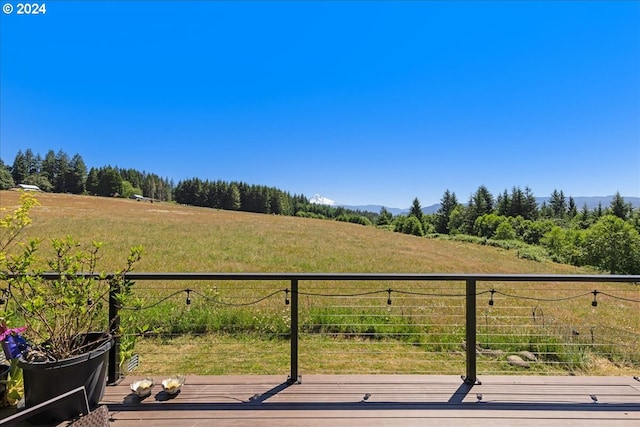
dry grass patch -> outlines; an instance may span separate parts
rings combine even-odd
[[[105,268],[118,265],[119,256],[134,245],[143,245],[147,254],[138,267],[139,271],[303,272],[492,273],[575,273],[581,271],[574,267],[545,262],[541,263],[518,259],[514,252],[467,243],[426,239],[348,223],[292,217],[223,211],[164,203],[150,203],[131,200],[43,193],[36,196],[42,205],[33,211],[34,224],[26,231],[29,236],[59,237],[70,234],[80,241],[100,240],[106,243],[103,253]],[[0,196],[1,207],[12,207],[18,204],[19,192],[1,191]]]

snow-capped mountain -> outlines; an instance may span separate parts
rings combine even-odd
[[[319,194],[315,194],[314,196],[309,199],[310,203],[325,205],[333,206],[336,205],[336,202]]]

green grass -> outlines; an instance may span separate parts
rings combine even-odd
[[[23,236],[58,237],[70,234],[81,242],[104,241],[101,269],[112,271],[123,265],[130,246],[143,245],[146,253],[135,271],[152,272],[277,272],[593,274],[593,271],[550,262],[530,248],[497,247],[459,240],[422,238],[344,222],[222,211],[163,203],[145,203],[128,200],[42,193],[38,198],[42,205],[33,211],[34,223]],[[284,373],[288,371],[290,315],[283,290],[291,284],[280,282],[138,282],[135,290],[148,310],[123,312],[123,316],[133,316],[144,332],[137,346],[142,362],[141,371],[194,373]],[[300,296],[301,368],[306,372],[349,372],[462,373],[464,369],[464,302],[459,298],[413,296],[394,293],[390,306],[384,293],[347,299],[304,295]],[[478,296],[478,340],[489,348],[511,352],[529,350],[544,355],[549,364],[535,364],[529,372],[547,373],[563,372],[602,373],[638,370],[640,315],[636,303],[599,298],[600,306],[591,308],[589,297],[560,303],[526,301],[496,296],[495,306],[487,307],[488,295]],[[640,286],[603,284],[507,283],[479,284],[479,293],[494,288],[508,294],[561,298],[595,289],[640,300]],[[464,294],[464,283],[384,283],[327,281],[301,284],[301,292],[312,294],[348,294],[392,288],[413,292]],[[622,331],[611,346],[594,346],[587,342],[571,343],[557,325],[571,325],[584,333],[594,326],[612,328],[597,334],[598,343],[605,343],[612,331]],[[516,372],[502,359],[480,356],[478,368],[499,372]],[[0,206],[9,208],[18,204],[18,192],[0,192]],[[227,306],[254,301],[272,293],[276,294],[257,305]],[[190,305],[186,305],[186,288],[194,289]],[[153,304],[175,292],[179,293],[161,304]]]

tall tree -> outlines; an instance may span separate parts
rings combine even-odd
[[[54,150],[48,150],[42,162],[41,172],[49,181],[55,187],[56,179],[57,175],[56,164],[56,156]]]
[[[538,209],[537,202],[533,193],[530,187],[526,186],[524,192],[524,199],[522,209],[522,215],[524,219],[533,220],[538,217]]]
[[[225,200],[225,204],[224,208],[230,210],[240,210],[241,204],[241,199],[239,187],[235,184],[233,184],[228,187],[228,191]]]
[[[592,223],[591,218],[591,214],[588,207],[587,203],[585,202],[580,210],[576,216],[575,219],[580,229],[586,230]]]
[[[561,190],[558,192],[555,188],[549,201],[549,204],[552,210],[554,218],[563,218],[567,211],[567,206],[565,197],[563,191]]]
[[[26,149],[24,156],[25,160],[26,168],[28,177],[38,175],[40,171],[41,162],[41,158],[39,155],[35,155],[31,149]]]
[[[85,192],[85,185],[87,178],[87,168],[82,158],[79,154],[75,154],[69,162],[67,173],[65,180],[66,191],[76,194],[81,194]]]
[[[494,200],[492,195],[486,187],[482,184],[469,199],[468,206],[466,210],[460,210],[458,211],[465,214],[455,221],[461,222],[462,231],[467,234],[471,234],[473,231],[473,226],[477,218],[485,214],[492,213],[494,208]]]
[[[409,215],[412,216],[416,217],[421,223],[422,221],[423,214],[421,205],[417,197],[413,200]]]
[[[9,167],[5,165],[3,161],[0,158],[0,190],[6,190],[14,187],[15,184],[10,172]]]
[[[503,193],[497,197],[496,206],[496,214],[503,216],[509,216],[511,212],[511,199],[506,189],[505,189]]]
[[[574,218],[577,214],[577,207],[575,203],[575,200],[570,195],[569,200],[569,201],[567,213],[569,217],[570,218]]]
[[[509,208],[509,212],[508,216],[513,217],[521,216],[524,217],[525,196],[523,191],[519,187],[513,186],[511,194],[511,199],[510,197],[511,202]]]
[[[594,212],[595,217],[598,218],[602,217],[604,214],[604,210],[601,202],[598,202],[598,205]]]
[[[56,179],[54,183],[52,183],[54,186],[54,191],[60,193],[64,192],[68,192],[67,179],[69,176],[70,161],[67,153],[61,150],[60,149],[56,155]]]
[[[97,195],[99,186],[99,177],[98,170],[92,167],[89,171],[85,184],[87,192],[92,195]]]
[[[27,177],[29,176],[29,172],[26,157],[22,150],[19,150],[16,155],[11,169],[12,178],[16,184],[21,184],[26,183]]]
[[[435,227],[437,233],[446,234],[450,233],[449,226],[450,216],[454,209],[458,206],[458,202],[455,193],[451,192],[447,189],[443,195],[441,199],[440,207],[436,213],[436,218]]]
[[[98,172],[99,183],[98,184],[97,195],[102,196],[107,196],[111,197],[114,196],[121,195],[123,191],[122,188],[122,178],[115,168],[108,166]]]
[[[621,219],[626,220],[630,215],[633,209],[632,205],[629,203],[625,203],[624,199],[619,192],[616,192],[610,204],[609,208],[612,214]]]
[[[379,214],[376,224],[377,225],[381,226],[390,225],[393,219],[393,215],[384,207],[382,207]]]

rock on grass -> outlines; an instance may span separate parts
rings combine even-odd
[[[530,368],[530,364],[522,359],[520,356],[516,355],[511,355],[507,356],[507,361],[510,365],[522,368]]]
[[[537,361],[537,357],[532,352],[528,351],[522,351],[518,353],[519,356],[525,360],[530,361]]]

